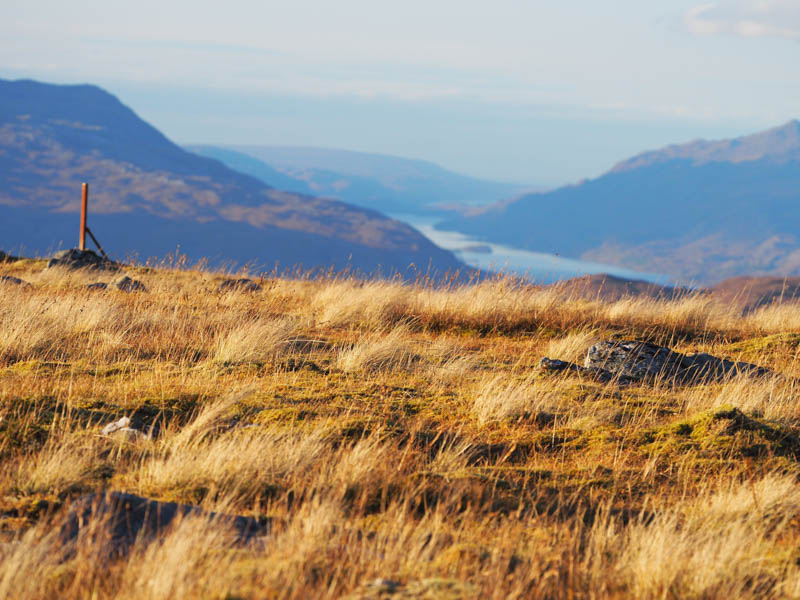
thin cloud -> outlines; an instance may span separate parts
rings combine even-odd
[[[726,34],[749,38],[760,37],[780,38],[800,41],[800,4],[795,0],[741,0],[736,2],[724,2],[698,5],[690,9],[685,16],[685,25],[690,32],[699,35],[711,35]]]

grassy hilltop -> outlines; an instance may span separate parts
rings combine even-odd
[[[797,389],[800,313],[796,305],[768,306],[746,316],[703,295],[670,302],[627,298],[612,303],[566,298],[559,288],[537,289],[506,279],[442,290],[387,281],[267,279],[260,292],[219,291],[220,274],[180,269],[127,269],[148,292],[88,291],[86,284],[113,276],[44,267],[43,261],[0,262],[0,274],[20,277],[32,285],[0,284],[0,597],[17,598],[581,598],[778,598],[800,596],[800,427]],[[269,520],[270,534],[248,547],[233,546],[222,525],[187,519],[150,544],[139,543],[127,557],[107,560],[91,544],[64,558],[52,537],[60,509],[85,493],[109,489]],[[760,364],[788,377],[677,387],[666,383],[625,387],[537,370],[542,356],[580,361],[589,344],[613,336],[654,341],[683,352],[700,351]],[[101,427],[124,416],[153,437],[130,440],[101,436]]]

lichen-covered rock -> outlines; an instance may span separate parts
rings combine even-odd
[[[540,362],[540,368],[547,371],[556,372],[568,371],[603,382],[614,381],[623,385],[639,382],[654,382],[659,381],[678,384],[698,384],[724,380],[732,376],[740,374],[759,377],[773,374],[771,370],[750,363],[730,361],[704,353],[685,355],[649,342],[607,340],[589,347],[583,366],[555,359],[543,358]]]
[[[261,291],[262,286],[248,278],[241,278],[239,279],[228,279],[221,282],[219,286],[219,291],[230,291],[232,290],[248,292],[256,292]]]
[[[652,381],[659,380],[672,381],[683,384],[699,383],[722,380],[734,375],[741,374],[756,376],[764,376],[770,374],[770,370],[750,363],[730,361],[704,353],[685,355],[648,342],[608,340],[597,344],[589,348],[583,367],[594,369],[603,369],[621,377],[626,377],[638,381]]]
[[[244,543],[267,533],[267,523],[248,517],[227,515],[206,511],[198,507],[170,502],[162,502],[122,492],[113,491],[86,495],[76,500],[68,509],[59,531],[59,541],[65,546],[77,543],[89,543],[102,544],[108,554],[115,555],[125,554],[136,541],[149,541],[164,533],[177,519],[187,517],[201,518],[230,528],[237,542]]]
[[[114,271],[119,269],[117,263],[106,259],[98,255],[93,250],[82,250],[75,248],[56,252],[49,261],[46,267],[62,266],[71,269],[76,269],[109,270]]]
[[[141,282],[126,276],[120,279],[113,284],[118,290],[126,292],[146,292],[146,286]]]

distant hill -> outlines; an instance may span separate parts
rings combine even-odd
[[[11,251],[23,247],[27,253],[44,253],[60,245],[75,245],[81,181],[90,181],[90,225],[107,249],[118,257],[133,253],[143,257],[163,255],[178,248],[192,259],[207,257],[216,261],[270,267],[277,263],[282,266],[328,267],[407,272],[409,263],[441,271],[463,267],[453,254],[439,248],[409,226],[372,211],[344,203],[276,190],[258,179],[233,170],[218,161],[198,156],[177,146],[106,91],[91,85],[61,86],[28,81],[0,81],[0,247]]]
[[[231,167],[254,176],[271,185],[293,191],[337,199],[390,214],[446,214],[465,210],[470,206],[490,204],[519,195],[532,188],[520,185],[478,179],[451,172],[431,162],[390,156],[341,150],[298,147],[252,146],[219,147],[209,146],[188,146],[191,151],[220,160]]]
[[[753,277],[743,276],[724,280],[709,289],[713,296],[720,301],[737,305],[745,314],[763,307],[786,302],[800,302],[800,277],[777,278],[773,277]]]
[[[710,287],[690,289],[683,287],[664,286],[641,280],[626,279],[607,274],[596,274],[572,278],[554,283],[548,286],[559,290],[568,298],[580,298],[615,301],[625,298],[633,298],[644,297],[665,300],[674,300],[693,293],[704,294],[724,304],[732,305],[746,314],[758,309],[776,304],[789,303],[800,303],[800,277],[759,277],[743,276],[728,278]]]
[[[691,290],[681,287],[666,286],[642,280],[634,280],[623,278],[608,274],[595,274],[567,279],[550,285],[562,291],[566,297],[575,297],[608,301],[615,301],[625,298],[645,297],[666,300],[673,300],[689,294]]]
[[[618,165],[602,177],[546,193],[528,194],[512,202],[492,207],[475,216],[451,219],[439,225],[440,229],[461,231],[481,240],[623,266],[639,271],[669,274],[699,284],[742,274],[785,275],[800,273],[800,124],[795,120],[781,127],[742,138],[713,142],[699,141],[639,155]]]

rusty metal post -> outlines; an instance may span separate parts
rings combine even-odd
[[[79,241],[79,249],[83,251],[86,247],[85,243],[87,224],[88,192],[89,183],[82,183],[82,194],[81,215]]]

